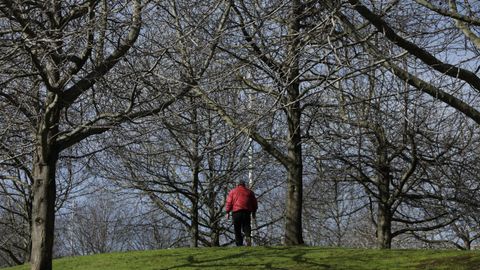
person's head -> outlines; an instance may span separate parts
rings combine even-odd
[[[238,186],[242,186],[245,187],[246,186],[246,182],[243,180],[239,180],[238,185]]]

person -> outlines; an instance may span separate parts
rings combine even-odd
[[[226,205],[227,219],[230,219],[230,212],[232,212],[232,216],[234,228],[236,245],[239,246],[243,246],[243,240],[242,229],[245,236],[247,246],[251,246],[251,216],[254,220],[256,217],[256,212],[258,207],[256,198],[254,194],[251,190],[246,187],[245,181],[241,180],[235,188],[230,191],[227,197],[226,201]]]

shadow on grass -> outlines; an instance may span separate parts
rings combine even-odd
[[[296,247],[283,247],[279,248],[275,247],[269,249],[274,250],[272,251],[279,250],[283,251],[274,255],[278,257],[291,260],[297,266],[291,269],[308,269],[333,270],[357,269],[358,270],[386,269],[390,268],[377,263],[385,259],[384,255],[381,256],[375,253],[371,254],[366,253],[362,250],[350,249],[352,250],[318,247],[319,248],[305,247]],[[321,256],[315,256],[316,254]]]
[[[417,269],[435,269],[439,268],[444,269],[458,269],[459,266],[463,267],[460,269],[468,269],[475,270],[480,269],[480,257],[476,256],[476,255],[472,253],[468,254],[457,256],[442,258],[424,260],[418,264]]]
[[[192,268],[196,267],[200,269],[201,268],[212,268],[225,267],[234,266],[231,264],[208,264],[233,259],[250,254],[253,251],[243,251],[243,252],[231,254],[232,255],[227,255],[222,257],[218,257],[213,259],[209,259],[201,260],[195,258],[196,255],[190,255],[185,258],[187,262],[182,264],[170,267],[163,268],[159,268],[159,270],[179,269],[189,267],[187,268]],[[252,264],[251,266],[258,266]],[[241,266],[249,266],[249,265],[244,265]]]
[[[299,246],[291,247],[286,247],[266,247],[266,249],[274,252],[280,250],[289,252],[287,253],[280,253],[282,254],[275,253],[276,257],[292,260],[296,265],[303,266],[302,268],[313,269],[323,269],[327,270],[334,269],[332,265],[318,262],[314,259],[305,258],[305,255],[309,253],[314,249],[308,247],[303,248]],[[275,269],[273,268],[266,268],[269,269]]]
[[[168,270],[188,268],[199,269],[263,269],[278,270],[301,269],[309,269],[330,270],[334,269],[330,265],[318,263],[313,260],[308,259],[304,257],[308,252],[307,250],[302,250],[297,248],[285,247],[265,247],[264,250],[253,249],[249,250],[244,250],[220,257],[200,259],[197,257],[202,254],[189,255],[183,258],[186,262],[173,266],[162,268],[158,268],[158,270]],[[231,259],[245,258],[245,263],[237,263]],[[248,258],[254,258],[259,262],[250,262]],[[278,262],[278,259],[282,260],[285,265]]]
[[[177,260],[175,265],[157,268],[157,270],[178,269],[258,269],[285,270],[305,270],[309,269],[328,270],[347,270],[354,269],[358,270],[391,269],[480,269],[480,257],[475,254],[463,254],[459,256],[440,257],[421,260],[417,252],[408,250],[376,251],[367,252],[360,249],[347,249],[300,247],[261,247],[257,248],[233,248],[227,251],[228,254],[216,253],[204,253],[186,254]]]

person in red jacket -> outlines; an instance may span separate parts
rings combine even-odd
[[[243,240],[242,229],[245,236],[247,246],[251,246],[251,221],[250,216],[254,219],[256,218],[256,212],[258,207],[256,198],[253,192],[245,186],[245,181],[241,180],[235,188],[230,191],[227,197],[226,201],[226,205],[227,219],[231,218],[230,217],[230,212],[234,212],[232,213],[234,227],[236,244],[238,246],[243,246]]]

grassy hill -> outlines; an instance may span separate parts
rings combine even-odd
[[[122,270],[131,269],[146,270],[181,269],[294,269],[302,270],[317,269],[345,270],[380,269],[446,269],[450,270],[457,269],[480,269],[480,251],[426,250],[372,250],[307,247],[249,247],[232,248],[189,248],[105,254],[58,259],[54,261],[54,270]],[[11,270],[18,270],[29,269],[27,265],[6,269]]]

